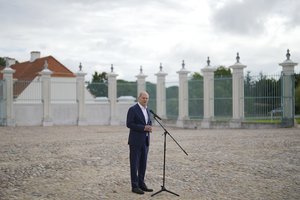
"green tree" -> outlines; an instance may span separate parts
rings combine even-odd
[[[132,82],[127,81],[120,79],[118,80],[117,81],[117,97],[124,96],[130,96],[137,97],[137,83],[136,81]]]
[[[199,73],[198,72],[194,72],[192,75],[191,80],[203,80],[203,76]]]
[[[0,66],[6,66],[6,62],[4,58],[0,57]]]
[[[300,86],[300,72],[299,74],[295,74],[295,87],[296,87]]]
[[[146,91],[148,92],[149,96],[149,98],[148,107],[154,111],[155,113],[156,111],[156,84],[150,82],[146,82]]]
[[[106,72],[98,73],[96,70],[95,72],[92,76],[92,81],[90,84],[89,82],[87,88],[90,92],[90,93],[96,97],[107,97],[108,95],[107,75],[107,73]]]
[[[106,72],[98,73],[96,70],[92,76],[92,83],[97,83],[95,82],[99,83],[98,82],[104,83],[107,82],[107,74]]]
[[[226,68],[225,66],[220,66],[220,68],[219,66],[215,72],[214,71],[214,76],[217,77],[228,77],[232,76],[230,68]]]

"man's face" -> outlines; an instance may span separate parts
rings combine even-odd
[[[144,107],[146,107],[148,102],[149,98],[148,94],[144,93],[142,94],[141,95],[138,99],[139,103]]]

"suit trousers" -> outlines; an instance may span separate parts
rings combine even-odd
[[[129,145],[130,151],[129,160],[130,158],[130,166],[131,184],[132,188],[135,188],[143,186],[144,182],[145,175],[147,164],[147,159],[149,147],[145,144],[141,145]]]

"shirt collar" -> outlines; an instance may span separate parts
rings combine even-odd
[[[138,105],[139,105],[141,109],[147,109],[147,105],[146,107],[143,107],[138,101]]]

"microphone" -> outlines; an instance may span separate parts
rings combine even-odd
[[[158,115],[151,110],[150,111],[149,109],[150,113],[152,113],[154,117],[159,118],[157,119],[162,120]]]

